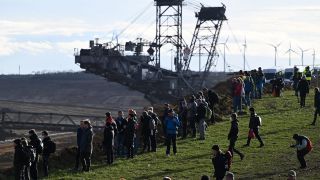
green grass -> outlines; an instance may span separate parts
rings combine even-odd
[[[257,113],[262,117],[263,123],[261,130],[261,136],[265,142],[265,147],[259,148],[259,143],[255,138],[252,142],[250,147],[243,147],[246,141],[248,130],[248,116],[240,116],[240,135],[236,147],[245,154],[245,158],[242,162],[239,157],[235,154],[231,170],[236,175],[236,179],[284,179],[290,169],[294,169],[297,171],[298,179],[320,179],[319,167],[320,163],[319,140],[319,125],[313,126],[308,125],[312,122],[313,114],[313,94],[307,97],[306,108],[300,109],[296,98],[292,96],[293,92],[286,92],[282,98],[276,98],[266,95],[263,100],[254,101],[254,106],[257,110]],[[58,170],[51,173],[49,179],[118,179],[121,177],[128,179],[160,179],[164,176],[169,176],[175,179],[199,179],[204,174],[211,175],[213,170],[211,162],[211,148],[213,144],[219,144],[225,151],[228,146],[227,134],[230,127],[230,122],[222,122],[208,128],[206,141],[200,141],[189,138],[185,140],[181,140],[177,141],[178,153],[176,156],[165,157],[165,147],[159,148],[157,153],[149,153],[138,156],[131,160],[117,159],[114,165],[108,166],[103,163],[93,161],[92,171],[87,173],[71,173],[66,170]],[[288,146],[294,142],[292,136],[295,132],[310,137],[314,145],[314,150],[305,157],[309,167],[305,170],[298,170],[299,163],[296,157],[296,150]]]

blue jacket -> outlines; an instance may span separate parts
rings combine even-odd
[[[180,128],[180,122],[178,117],[176,116],[172,116],[174,117],[167,116],[165,119],[165,121],[166,133],[171,135],[175,135],[177,134],[177,130],[179,126]]]

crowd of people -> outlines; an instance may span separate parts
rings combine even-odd
[[[163,114],[160,116],[154,112],[153,107],[149,107],[144,110],[139,118],[135,110],[130,109],[125,117],[124,111],[119,111],[116,118],[109,112],[105,113],[105,124],[103,132],[103,136],[102,147],[106,155],[106,163],[111,166],[114,162],[116,157],[134,158],[137,153],[137,142],[142,141],[141,152],[157,152],[157,141],[161,136],[165,137],[166,156],[171,156],[171,148],[174,156],[178,153],[177,142],[177,135],[184,139],[188,137],[188,135],[201,141],[206,140],[206,129],[209,123],[215,123],[214,107],[219,103],[219,96],[212,90],[205,88],[196,94],[181,99],[178,104],[177,114],[171,104],[164,104]],[[265,144],[260,135],[260,128],[262,125],[262,118],[258,116],[253,104],[253,99],[262,99],[265,78],[261,68],[257,70],[241,72],[232,80],[231,85],[233,112],[230,117],[231,121],[231,126],[228,134],[229,146],[228,150],[224,153],[217,144],[212,147],[214,174],[217,180],[225,178],[230,179],[234,179],[234,174],[229,172],[234,154],[234,152],[239,155],[242,161],[246,155],[235,148],[239,132],[239,124],[238,115],[244,114],[243,107],[247,108],[250,113],[248,137],[247,142],[245,146],[249,146],[253,137],[258,139],[261,149]],[[55,144],[51,139],[47,131],[42,132],[42,141],[38,136],[35,130],[29,130],[30,141],[24,138],[14,140],[15,149],[14,162],[15,175],[16,179],[38,179],[38,174],[37,165],[40,155],[42,158],[44,176],[48,176],[49,170],[49,155],[55,152]],[[93,150],[93,138],[94,134],[90,120],[82,120],[77,131],[77,150],[74,171],[90,171],[91,161],[91,157]],[[291,146],[297,148],[297,156],[302,168],[308,167],[303,157],[312,150],[312,144],[309,138],[302,135],[294,134],[292,139],[296,140],[296,144]],[[304,74],[297,82],[296,73],[293,78],[293,87],[295,91],[300,97],[299,101],[301,107],[305,107],[305,97],[309,92],[310,80],[309,82]],[[318,113],[320,116],[320,92],[318,88],[315,88],[314,106],[315,108],[313,125],[315,125]],[[280,96],[279,88],[277,83],[273,83],[273,91]],[[141,140],[137,137],[139,131]],[[79,169],[81,163],[83,169]]]

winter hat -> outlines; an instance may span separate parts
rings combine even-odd
[[[231,116],[234,120],[235,119],[237,118],[237,114],[236,113],[232,113]]]
[[[212,151],[213,150],[219,151],[220,149],[219,145],[213,145],[212,147]]]
[[[36,134],[35,130],[33,129],[32,129],[27,133],[32,134]]]
[[[294,134],[293,137],[293,139],[297,139],[299,135],[298,134]]]
[[[106,112],[105,114],[107,117],[111,116],[111,113],[110,112]]]
[[[255,111],[254,107],[250,107],[249,111],[251,112],[255,112]]]

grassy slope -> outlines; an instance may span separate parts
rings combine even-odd
[[[284,97],[278,98],[266,97],[262,100],[254,102],[258,113],[263,118],[263,126],[261,129],[261,135],[265,142],[266,146],[262,148],[258,148],[259,144],[257,140],[253,140],[250,147],[241,147],[246,143],[248,119],[248,115],[240,117],[240,136],[237,145],[238,149],[246,154],[245,158],[242,162],[237,154],[234,158],[232,169],[238,179],[284,179],[284,177],[290,169],[297,169],[297,173],[300,179],[320,179],[319,167],[320,163],[319,138],[319,124],[315,127],[309,125],[312,119],[313,101],[311,95],[307,99],[307,108],[300,109],[296,99],[291,92],[286,92]],[[109,167],[101,163],[94,162],[93,171],[89,173],[70,173],[64,170],[56,172],[49,178],[56,179],[118,179],[121,177],[128,179],[160,179],[167,174],[175,179],[200,179],[201,175],[205,174],[209,175],[212,174],[211,154],[211,146],[218,143],[223,149],[227,148],[228,142],[226,137],[230,126],[230,122],[223,122],[209,128],[207,138],[204,142],[191,139],[181,140],[178,141],[178,155],[174,156],[166,157],[164,147],[160,148],[157,153],[150,153],[139,156],[132,160],[117,159],[113,166]],[[315,147],[313,152],[306,156],[309,167],[307,170],[298,170],[299,164],[296,157],[295,149],[289,148],[289,144],[293,143],[292,137],[293,133],[300,133],[309,136],[312,140]]]

